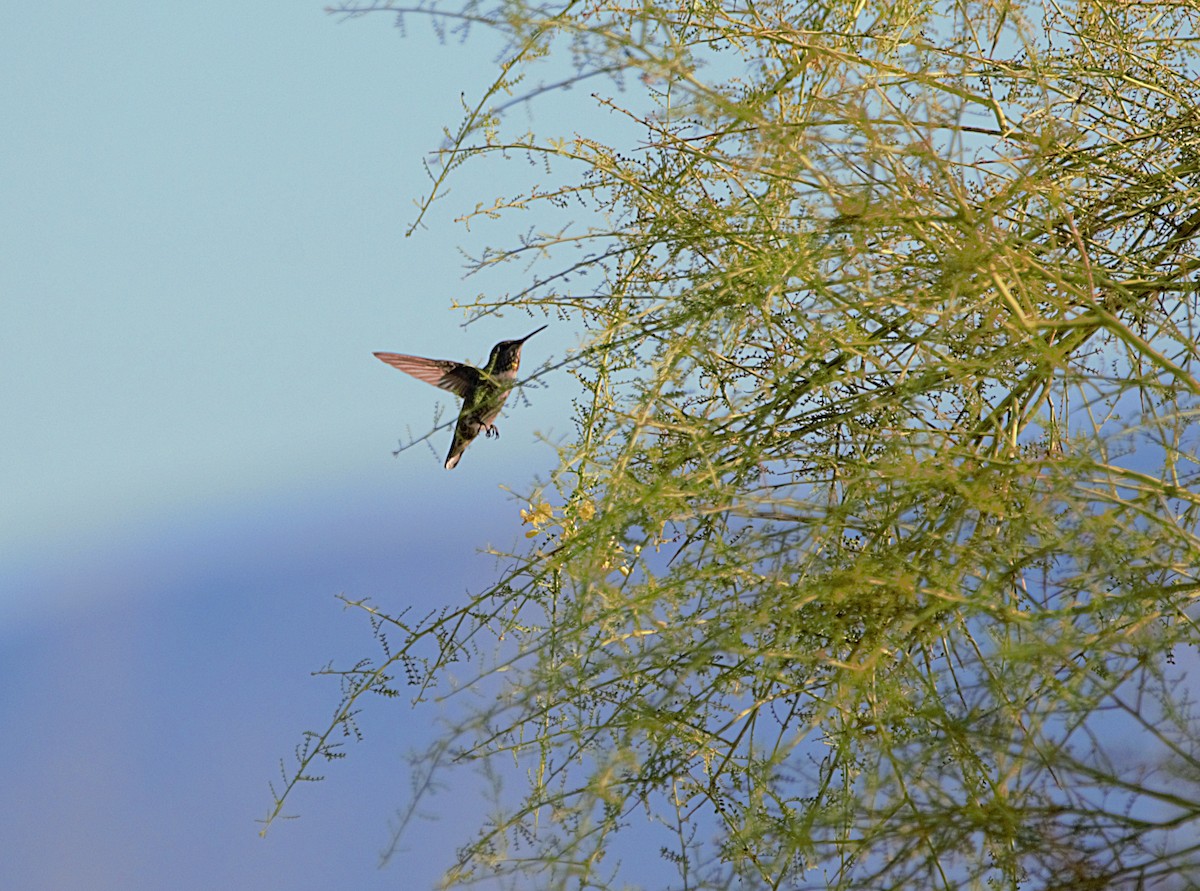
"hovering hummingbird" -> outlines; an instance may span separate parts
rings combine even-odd
[[[548,326],[544,325],[519,340],[502,341],[493,347],[486,365],[482,370],[460,362],[384,352],[373,353],[380,360],[410,375],[461,397],[463,403],[457,422],[451,447],[445,462],[445,469],[454,469],[469,444],[484,430],[486,437],[500,436],[494,423],[514,383],[519,366],[521,349],[524,342]]]

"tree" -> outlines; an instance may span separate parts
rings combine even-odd
[[[679,888],[1169,887],[1199,884],[1200,756],[1184,671],[1198,637],[1191,607],[1198,591],[1197,304],[1200,162],[1196,9],[1187,4],[1117,2],[831,3],[622,4],[605,0],[548,5],[514,2],[341,7],[495,29],[509,46],[495,83],[448,141],[426,208],[460,166],[497,157],[537,158],[546,174],[521,197],[478,206],[468,219],[542,208],[547,227],[477,257],[475,269],[536,256],[536,278],[525,293],[474,304],[477,313],[518,305],[566,315],[588,332],[567,368],[578,384],[577,435],[525,514],[532,538],[511,573],[465,603],[416,622],[363,604],[385,648],[343,674],[345,701],[329,728],[309,737],[275,809],[315,762],[334,756],[366,693],[408,694],[418,708],[463,698],[433,691],[448,673],[472,678],[488,700],[459,703],[459,722],[421,764],[431,772],[469,761],[506,777],[495,812],[447,875],[450,884],[505,874],[550,888],[615,888],[638,882],[617,859],[641,845],[661,854]],[[521,132],[503,111],[519,101],[534,108],[587,81],[593,103],[623,123],[576,134]],[[570,77],[532,87],[539,66],[571,59]]]

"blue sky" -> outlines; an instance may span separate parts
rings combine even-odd
[[[335,685],[308,675],[327,662],[374,654],[368,628],[334,596],[371,597],[386,606],[437,607],[485,584],[496,567],[478,548],[520,540],[518,493],[554,464],[551,442],[570,431],[565,397],[543,389],[510,401],[502,439],[476,442],[453,473],[440,468],[450,432],[395,459],[390,452],[407,428],[424,433],[443,394],[374,360],[375,349],[481,361],[496,340],[524,335],[545,320],[518,314],[469,326],[451,304],[485,285],[465,281],[454,214],[479,199],[469,178],[416,236],[403,238],[427,182],[420,162],[491,75],[495,45],[481,32],[465,45],[439,43],[425,22],[411,21],[406,37],[383,15],[339,24],[315,3],[6,4],[0,11],[0,108],[7,134],[0,144],[0,604],[1,719],[0,888],[43,889],[425,887],[468,825],[448,817],[413,836],[414,855],[377,870],[389,819],[408,788],[402,757],[429,719],[395,708],[364,718],[367,739],[292,804],[302,816],[259,840],[255,822],[271,804],[267,786],[306,728],[319,728],[337,701]],[[555,321],[526,348],[527,366],[561,353],[571,334]],[[515,290],[524,282],[493,277],[486,286]]]

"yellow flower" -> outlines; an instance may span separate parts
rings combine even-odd
[[[525,534],[528,539],[538,535],[541,527],[553,520],[554,508],[548,503],[542,502],[536,505],[531,503],[529,510],[521,509],[522,523],[532,525],[532,529]]]

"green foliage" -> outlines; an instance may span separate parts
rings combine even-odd
[[[478,257],[477,269],[537,257],[529,290],[472,306],[479,313],[520,305],[561,314],[588,332],[573,361],[577,434],[524,515],[532,534],[511,575],[458,608],[413,624],[369,610],[387,647],[382,658],[346,673],[345,701],[330,730],[348,726],[362,693],[387,691],[401,666],[422,709],[449,675],[486,684],[487,703],[461,717],[424,766],[444,770],[451,750],[505,780],[488,821],[448,874],[448,883],[511,875],[518,887],[618,888],[644,881],[619,859],[655,851],[679,888],[1190,887],[1197,883],[1200,758],[1182,670],[1194,658],[1198,549],[1196,281],[1200,204],[1197,14],[1189,5],[1099,2],[633,4],[595,0],[550,7],[517,3],[421,7],[442,22],[477,21],[505,35],[510,47],[495,86],[452,135],[426,208],[458,165],[527,154],[546,174],[521,197],[480,203],[467,221],[534,209],[562,222]],[[622,122],[608,133],[510,132],[501,107],[555,96],[520,80],[569,59],[573,74],[558,86],[613,84],[591,99]],[[324,751],[303,749],[296,778]]]

